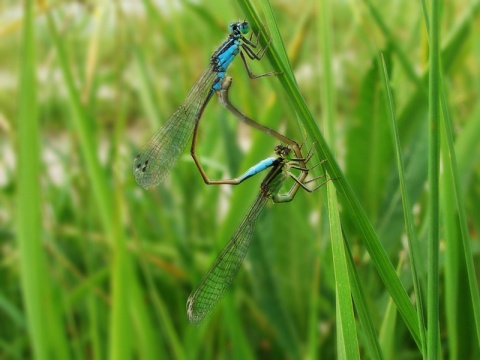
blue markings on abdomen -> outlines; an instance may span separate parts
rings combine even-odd
[[[228,67],[234,59],[236,55],[238,55],[240,51],[241,41],[235,40],[230,46],[220,53],[216,54],[212,57],[211,61],[214,66],[216,73],[217,71],[217,76],[213,84],[212,89],[216,91],[220,90],[222,81],[225,76]]]
[[[246,171],[244,174],[239,177],[239,183],[249,178],[266,169],[274,165],[274,164],[277,159],[276,157],[271,157],[266,159],[265,159],[256,164]]]
[[[240,51],[240,47],[241,43],[239,41],[235,41],[232,45],[223,52],[217,56],[217,58],[216,62],[220,69],[226,70],[235,57]]]
[[[221,89],[222,87],[222,81],[225,76],[226,72],[218,72],[216,77],[213,83],[212,88],[215,91],[217,91]]]

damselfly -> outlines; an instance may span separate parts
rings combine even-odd
[[[217,91],[217,95],[222,105],[232,113],[237,119],[250,126],[260,131],[273,137],[289,147],[293,151],[299,162],[299,166],[303,168],[307,168],[302,158],[301,148],[297,142],[281,134],[276,131],[253,120],[239,110],[231,103],[228,95],[233,79],[227,75],[223,80],[221,89]],[[235,185],[239,184],[251,176],[245,177],[245,174],[249,174],[249,170],[242,176],[232,179],[213,180],[209,179],[201,164],[197,159],[196,155],[192,154],[195,162],[206,184],[228,184]],[[298,178],[301,183],[307,176],[308,172],[302,171]],[[252,168],[258,169],[261,162]],[[267,159],[262,162],[267,161]]]
[[[245,21],[231,23],[229,27],[230,33],[227,40],[215,51],[210,60],[210,65],[196,81],[183,103],[157,131],[141,150],[133,162],[133,170],[137,183],[145,188],[149,188],[158,185],[170,171],[180,156],[193,132],[191,153],[197,165],[199,164],[195,152],[196,139],[199,121],[206,106],[215,92],[222,89],[222,85],[228,66],[239,53],[250,78],[256,78],[268,75],[274,75],[278,73],[272,72],[255,76],[249,69],[245,55],[254,60],[261,60],[269,44],[257,52],[253,50],[258,44],[258,35],[255,43],[245,37],[250,30],[249,24]]]
[[[290,170],[297,169],[308,175],[308,171],[320,164],[316,165],[310,169],[300,166],[300,163],[307,163],[313,155],[311,150],[305,158],[289,158],[290,148],[281,144],[274,149],[278,156],[266,159],[251,168],[246,174],[252,175],[271,167],[271,169],[261,184],[259,193],[242,220],[239,226],[224,249],[220,254],[211,268],[206,274],[196,289],[189,297],[187,303],[187,314],[190,322],[194,324],[200,324],[213,310],[231,284],[239,269],[245,257],[253,236],[255,225],[260,213],[269,199],[276,203],[288,202],[292,200],[300,187],[309,192],[313,192],[323,185],[325,181],[311,190],[307,184],[323,176],[307,180],[300,181]],[[288,193],[282,194],[280,192],[283,185],[289,177],[295,181]]]

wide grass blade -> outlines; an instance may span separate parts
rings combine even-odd
[[[37,359],[67,358],[69,354],[64,330],[54,300],[52,279],[48,276],[46,259],[43,246],[42,231],[40,175],[40,138],[38,108],[37,103],[36,52],[34,1],[25,1],[22,49],[20,60],[21,66],[18,120],[18,149],[17,234],[21,275],[22,296],[26,312],[29,336],[32,343],[32,352]]]

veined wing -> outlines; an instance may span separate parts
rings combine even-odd
[[[137,183],[146,189],[158,185],[166,176],[171,170],[184,150],[186,145],[192,134],[197,119],[201,116],[204,109],[213,94],[212,86],[217,74],[210,65],[199,78],[194,85],[188,94],[184,102],[156,132],[144,146],[135,158],[133,162],[133,170],[135,177]]]
[[[234,234],[225,248],[218,257],[195,291],[189,297],[187,303],[187,314],[190,322],[196,325],[200,324],[211,312],[222,298],[226,290],[228,289],[236,275],[245,257],[252,239],[256,222],[260,213],[268,199],[261,191],[252,205]]]

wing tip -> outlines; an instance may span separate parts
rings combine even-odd
[[[190,295],[187,300],[186,306],[187,314],[188,319],[191,324],[197,326],[199,325],[204,321],[205,317],[203,313],[202,312],[198,312],[195,308],[195,297],[194,295]]]

